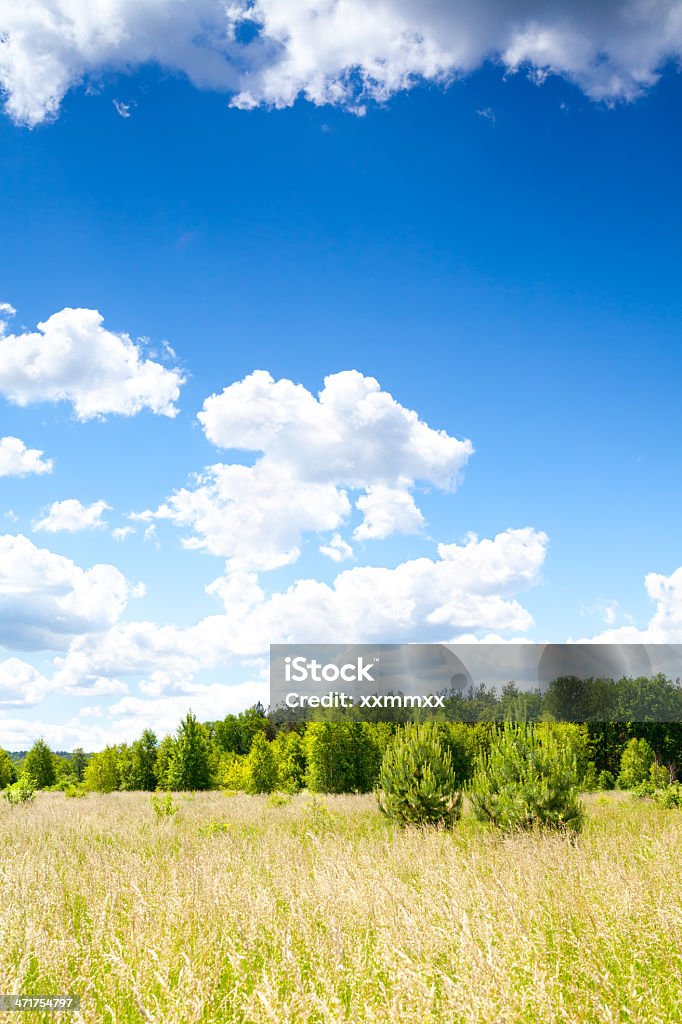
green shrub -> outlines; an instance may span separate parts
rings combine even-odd
[[[557,733],[543,727],[524,724],[517,726],[507,723],[490,753],[480,755],[469,793],[473,811],[478,819],[508,830],[541,826],[579,830],[582,825],[582,811],[579,799],[579,784],[575,753],[570,744]]]
[[[616,784],[616,780],[613,773],[603,768],[599,773],[597,777],[597,788],[600,790],[613,790]]]
[[[633,738],[627,744],[621,757],[620,772],[618,779],[618,786],[623,789],[633,789],[637,786],[648,781],[650,777],[650,769],[655,760],[654,752],[646,739],[642,738]]]
[[[654,801],[660,806],[667,809],[682,808],[682,785],[678,782],[674,782],[664,788],[657,791],[654,795]]]
[[[36,788],[37,788],[35,779],[30,774],[23,774],[19,780],[10,786],[4,791],[4,795],[11,805],[16,805],[29,802],[35,798]]]
[[[434,723],[408,725],[391,739],[386,748],[379,773],[377,797],[381,812],[402,825],[454,824],[461,815],[462,798],[453,769],[451,752],[443,745],[438,726]]]
[[[655,789],[662,789],[668,786],[670,782],[670,773],[668,768],[664,765],[654,760],[650,766],[649,775],[649,780]]]
[[[169,791],[162,795],[151,794],[151,805],[157,820],[161,820],[173,817],[177,812],[177,808]]]
[[[81,798],[87,796],[87,791],[82,784],[76,784],[65,787],[63,791],[66,798]]]
[[[219,784],[221,788],[231,792],[246,791],[249,785],[249,771],[246,756],[236,754],[229,752],[221,758],[218,774]]]

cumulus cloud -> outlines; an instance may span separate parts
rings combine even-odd
[[[682,644],[682,566],[669,575],[654,573],[647,574],[644,581],[647,594],[655,605],[655,612],[646,627],[639,628],[633,624],[605,630],[598,635],[579,642],[614,643]]]
[[[102,518],[103,513],[111,508],[104,500],[98,500],[89,505],[84,505],[77,499],[67,499],[54,502],[43,517],[34,523],[33,530],[38,531],[53,532],[74,532],[105,527],[106,523]]]
[[[354,531],[353,535],[356,540],[383,539],[395,532],[406,533],[419,533],[424,524],[424,517],[416,505],[413,497],[408,491],[379,484],[368,487],[366,494],[361,496],[356,503],[356,507],[364,514],[364,520]]]
[[[327,544],[320,545],[319,552],[337,563],[353,557],[353,548],[343,538],[340,533],[335,533]]]
[[[15,656],[0,662],[0,705],[29,706],[39,704],[51,688],[49,680],[41,673],[31,665]]]
[[[446,84],[492,60],[508,72],[526,70],[539,81],[550,74],[563,75],[596,100],[633,99],[655,83],[663,64],[682,55],[682,11],[680,0],[574,0],[460,0],[385,0],[371,5],[364,0],[309,0],[305,4],[281,0],[192,0],[101,0],[96,5],[86,0],[4,0],[0,5],[0,79],[9,113],[17,122],[33,125],[55,114],[68,89],[110,71],[127,71],[152,63],[187,76],[196,86],[230,93],[234,105],[247,109],[262,104],[285,107],[301,96],[316,104],[341,104],[361,111],[367,100],[382,101],[422,80]]]
[[[2,535],[0,539],[0,645],[19,650],[64,649],[75,636],[109,629],[119,618],[132,591],[122,573],[112,565],[98,564],[83,570],[70,559],[34,545],[29,539],[21,535]]]
[[[53,463],[51,459],[43,459],[44,451],[36,449],[28,449],[23,441],[15,437],[8,436],[0,438],[0,477],[13,476],[24,476],[30,474],[39,474],[52,473]]]
[[[114,413],[129,416],[147,408],[156,414],[172,417],[177,414],[176,401],[185,378],[178,369],[166,367],[143,356],[142,347],[126,334],[113,332],[103,328],[103,316],[97,310],[65,308],[37,325],[37,332],[0,336],[0,392],[16,405],[23,406],[42,401],[67,401],[71,403],[77,420],[84,421]]]
[[[219,577],[206,590],[224,605],[224,613],[210,616],[187,628],[143,622],[119,623],[103,634],[78,637],[57,661],[59,686],[85,685],[99,678],[145,677],[145,692],[153,696],[171,692],[191,693],[196,673],[241,659],[263,656],[274,642],[374,642],[449,641],[461,634],[523,633],[532,627],[532,617],[515,595],[538,582],[547,547],[547,535],[529,528],[506,531],[489,540],[470,535],[463,544],[439,544],[436,558],[409,559],[393,568],[355,567],[341,572],[330,585],[313,579],[300,579],[285,591],[266,596],[253,573],[238,571]]]
[[[300,553],[303,533],[336,531],[353,509],[347,490],[363,491],[356,504],[365,518],[354,534],[359,539],[383,538],[394,532],[417,532],[424,520],[410,492],[418,481],[446,490],[454,488],[473,449],[471,442],[431,428],[415,412],[400,405],[376,380],[353,370],[327,376],[319,396],[285,378],[275,381],[269,373],[259,370],[206,399],[198,416],[208,439],[218,447],[261,453],[253,465],[219,463],[207,468],[191,487],[177,491],[153,513],[150,509],[136,516],[144,520],[167,519],[194,531],[184,544],[228,558],[230,569],[250,568],[266,570],[295,562]]]

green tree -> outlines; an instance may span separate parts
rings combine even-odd
[[[453,769],[451,752],[442,743],[440,730],[437,723],[409,724],[396,734],[386,748],[378,779],[378,803],[382,812],[402,825],[442,824],[451,825],[458,820],[461,814],[462,798]]]
[[[619,787],[623,789],[631,789],[649,780],[651,766],[655,761],[654,751],[646,739],[642,738],[633,738],[627,744],[622,754],[618,782]]]
[[[156,734],[150,729],[144,729],[141,738],[132,743],[131,752],[131,774],[132,788],[136,790],[151,791],[155,790],[157,785],[157,778],[155,768],[158,750]]]
[[[55,784],[56,776],[54,757],[49,747],[41,737],[36,742],[27,755],[22,765],[22,774],[30,775],[34,779],[37,789],[44,789]]]
[[[302,739],[298,733],[294,730],[287,732],[279,732],[272,744],[272,747],[276,762],[278,777],[278,785],[281,790],[290,793],[296,793],[303,787],[306,767],[305,756]]]
[[[248,779],[248,788],[251,793],[268,793],[277,788],[278,781],[277,764],[273,750],[263,731],[258,731],[253,738],[250,751],[247,757]]]
[[[5,750],[0,748],[0,790],[7,788],[16,781],[16,772],[10,756]]]
[[[175,738],[169,735],[164,737],[158,746],[154,767],[154,770],[157,781],[157,789],[163,791],[168,790],[170,785],[169,778],[169,773],[175,749]]]
[[[118,790],[121,785],[120,760],[120,749],[115,746],[107,746],[103,751],[93,754],[85,770],[83,779],[85,788],[97,792],[107,793]]]
[[[480,753],[469,793],[474,814],[480,819],[505,829],[530,828],[538,825],[579,830],[582,824],[582,813],[579,797],[579,781],[575,753],[567,739],[553,730],[535,725],[506,723],[488,754]]]
[[[87,758],[82,748],[78,747],[72,751],[71,760],[72,770],[79,783],[83,781],[84,772],[87,764]]]
[[[179,726],[168,771],[169,789],[176,791],[206,790],[210,788],[211,782],[208,741],[204,727],[198,721],[190,710]]]

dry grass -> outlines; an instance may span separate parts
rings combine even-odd
[[[682,815],[621,795],[590,797],[587,830],[574,844],[559,836],[494,836],[465,821],[456,833],[399,831],[379,817],[372,797],[337,797],[321,802],[302,794],[280,807],[263,798],[212,794],[179,797],[176,818],[156,821],[147,794],[114,794],[69,801],[60,794],[42,794],[33,806],[0,808],[0,990],[36,993],[68,992],[82,996],[82,1013],[57,1018],[99,1024],[154,1021],[158,1024],[332,1022],[512,1024],[519,1022],[621,1022],[629,1024],[668,1024],[682,1020]],[[36,1014],[6,1015],[12,1022],[47,1019]],[[228,822],[227,831],[206,832],[206,824]]]

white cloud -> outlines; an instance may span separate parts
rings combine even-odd
[[[113,103],[114,108],[121,118],[127,119],[131,116],[130,111],[130,104],[126,104],[114,98]]]
[[[84,505],[77,499],[66,499],[52,504],[43,518],[35,522],[33,527],[34,531],[57,532],[63,531],[74,532],[91,529],[104,528],[106,524],[102,517],[103,513],[111,508],[104,500],[98,500],[89,505]]]
[[[356,540],[383,539],[395,532],[406,533],[419,533],[424,526],[424,517],[416,505],[413,497],[408,491],[398,488],[393,488],[379,484],[368,487],[366,494],[361,496],[356,503],[356,507],[364,514],[364,520],[354,531],[353,535]]]
[[[113,539],[120,542],[126,539],[130,535],[136,532],[134,527],[128,526],[114,528],[111,534]]]
[[[405,561],[394,568],[356,567],[341,572],[330,585],[313,579],[300,579],[285,591],[266,596],[252,573],[240,571],[217,578],[206,590],[224,604],[225,613],[207,617],[191,627],[160,626],[150,622],[122,622],[103,634],[76,638],[65,655],[57,659],[56,683],[61,687],[84,686],[98,678],[145,677],[145,693],[192,692],[196,672],[267,653],[270,642],[378,642],[447,641],[461,633],[525,632],[534,624],[531,616],[514,595],[538,582],[547,547],[547,536],[530,528],[506,531],[489,540],[470,535],[464,544],[439,545],[437,559],[421,558]]]
[[[340,533],[335,533],[331,538],[328,544],[320,545],[319,550],[325,556],[336,562],[340,562],[353,557],[353,548],[343,538]]]
[[[579,642],[614,643],[682,644],[682,566],[668,576],[657,573],[647,573],[644,582],[648,596],[655,604],[655,611],[647,626],[642,629],[632,624],[604,631],[598,635]],[[610,620],[606,617],[607,625]]]
[[[473,449],[471,443],[433,429],[381,388],[376,380],[351,370],[327,376],[319,396],[285,378],[275,381],[267,371],[257,371],[206,399],[198,416],[208,439],[218,446],[262,453],[253,465],[217,464],[207,468],[192,488],[179,489],[155,513],[148,510],[136,516],[144,520],[165,519],[194,530],[184,545],[228,558],[230,569],[249,568],[265,570],[293,563],[299,556],[304,532],[335,532],[353,509],[346,490],[364,490],[356,505],[366,518],[354,535],[360,539],[383,538],[396,531],[416,532],[424,521],[409,491],[420,480],[445,490],[454,488]]]
[[[0,662],[0,705],[30,706],[38,704],[50,690],[50,683],[46,677],[31,665],[16,657],[12,657]]]
[[[28,449],[21,439],[10,436],[0,438],[0,477],[52,473],[53,463],[51,459],[43,459],[44,451],[36,449]]]
[[[126,604],[131,591],[123,574],[112,565],[96,564],[85,571],[68,558],[37,547],[26,536],[4,535],[0,537],[0,645],[18,650],[63,649],[75,636],[108,629],[117,621]]]
[[[4,302],[0,302],[0,338],[4,335],[8,325],[8,320],[16,315],[16,310],[10,303]]]
[[[594,99],[632,99],[655,83],[663,64],[682,55],[682,9],[679,0],[524,0],[388,0],[372,4],[362,0],[254,0],[192,0],[101,0],[96,5],[87,0],[1,0],[0,11],[0,78],[10,116],[20,123],[35,124],[56,113],[64,95],[72,86],[110,70],[128,71],[152,63],[187,76],[197,86],[231,93],[235,105],[248,109],[259,104],[289,105],[302,95],[315,104],[341,104],[360,110],[367,99],[383,100],[421,80],[446,83],[481,66],[487,60],[497,61],[505,71],[528,70],[539,82],[550,73],[566,76]],[[260,29],[249,43],[240,41],[239,30],[243,20]]]
[[[157,414],[172,417],[179,411],[175,405],[184,378],[180,372],[143,357],[142,349],[127,334],[111,332],[102,326],[103,318],[97,310],[65,308],[39,324],[36,332],[0,336],[0,392],[15,404],[22,406],[41,401],[70,401],[77,420],[84,421],[114,413],[130,416],[146,408]]]

